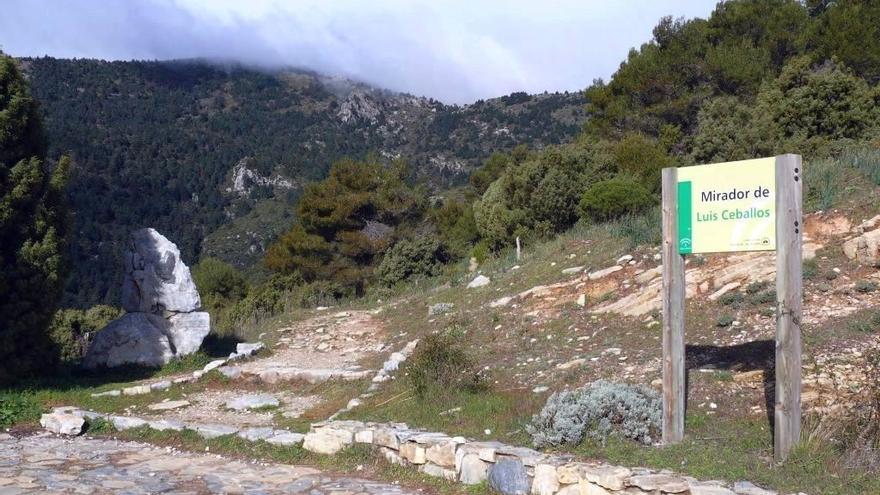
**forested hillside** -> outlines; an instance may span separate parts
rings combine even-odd
[[[121,244],[133,228],[152,226],[176,241],[187,260],[194,262],[203,250],[244,267],[259,261],[268,242],[290,225],[292,208],[304,182],[322,178],[334,161],[344,157],[360,158],[372,152],[382,159],[403,158],[415,174],[439,185],[460,182],[492,152],[523,143],[536,147],[568,140],[580,130],[585,118],[582,94],[515,94],[462,107],[446,105],[430,99],[388,92],[360,84],[299,71],[261,72],[233,66],[223,67],[196,61],[158,62],[112,62],[39,58],[20,61],[43,112],[51,154],[69,153],[74,161],[69,189],[75,214],[74,271],[69,282],[67,304],[117,303]]]

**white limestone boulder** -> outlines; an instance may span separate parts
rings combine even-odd
[[[190,313],[179,313],[171,315],[167,320],[170,324],[164,328],[164,332],[168,338],[174,350],[176,356],[182,356],[194,353],[199,349],[204,339],[210,333],[210,315],[206,312],[192,312]]]
[[[160,316],[144,313],[128,313],[110,323],[95,335],[83,362],[85,368],[113,367],[125,364],[133,364],[152,367],[158,367],[167,363],[175,356],[168,338],[161,328],[168,322]]]
[[[176,245],[152,228],[136,230],[130,237],[128,249],[124,255],[125,271],[122,294],[122,302],[125,310],[131,312],[145,312],[160,313],[164,311],[188,313],[195,311],[201,307],[200,297],[188,267],[182,262],[179,250]]]
[[[125,257],[125,277],[122,289],[122,304],[128,313],[109,324],[97,334],[90,345],[83,364],[87,368],[111,367],[127,364],[157,367],[167,364],[171,359],[196,352],[210,331],[210,314],[200,311],[200,298],[188,267],[182,262],[177,246],[153,229],[142,229],[132,233]]]

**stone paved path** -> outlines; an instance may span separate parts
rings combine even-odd
[[[215,455],[190,453],[133,442],[80,438],[69,440],[41,434],[16,439],[10,435],[0,434],[0,495],[47,493],[86,494],[207,494],[211,493],[341,495],[413,494],[418,493],[390,484],[353,478],[330,476],[310,467],[263,463],[250,463]]]

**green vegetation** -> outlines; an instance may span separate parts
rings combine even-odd
[[[68,269],[67,242],[69,223],[64,191],[70,162],[66,157],[54,164],[45,161],[45,142],[37,103],[30,95],[28,85],[13,60],[0,51],[0,326],[0,383],[37,372],[51,370],[59,357],[47,330],[59,300]]]
[[[247,284],[244,277],[231,265],[216,258],[208,257],[202,259],[192,268],[192,275],[202,299],[211,298],[218,298],[222,300],[238,301],[247,293]]]
[[[484,391],[488,386],[486,379],[467,352],[462,340],[462,335],[453,328],[438,334],[432,334],[425,337],[420,341],[406,366],[407,379],[417,398],[422,399],[429,395],[443,395],[451,391],[458,391],[474,393]]]
[[[74,363],[84,356],[87,349],[89,336],[100,330],[111,321],[121,316],[124,312],[119,308],[103,305],[97,305],[87,310],[71,309],[58,310],[54,315],[49,329],[50,337],[59,354],[62,363]]]
[[[576,446],[588,438],[604,444],[610,437],[618,437],[632,440],[648,445],[652,444],[659,436],[662,414],[660,395],[654,389],[600,380],[575,390],[553,393],[539,414],[535,415],[527,429],[536,447],[556,447],[563,445]]]
[[[627,214],[636,214],[642,212],[654,203],[654,199],[645,187],[636,181],[622,177],[617,177],[605,181],[601,181],[593,185],[584,194],[579,204],[580,211],[582,216],[598,222],[619,218]]]
[[[876,309],[869,309],[867,310],[863,310],[850,317],[848,323],[848,327],[856,332],[867,333],[871,334],[880,332],[880,310]]]
[[[43,409],[42,405],[32,393],[20,393],[0,392],[0,428],[8,428],[18,423],[33,422],[37,421]]]
[[[424,278],[438,275],[443,265],[451,259],[447,250],[440,240],[433,236],[427,235],[411,239],[405,239],[392,246],[385,255],[376,270],[376,275],[379,282],[387,286],[392,286],[401,282],[415,278]]]
[[[803,260],[802,265],[802,275],[805,280],[812,280],[817,278],[819,274],[819,268],[817,260],[814,258]]]
[[[880,286],[876,282],[868,280],[858,280],[854,285],[855,291],[861,293],[868,293],[872,292],[877,291]]]
[[[871,137],[877,124],[876,106],[870,102],[876,97],[878,58],[866,48],[876,48],[876,36],[863,43],[863,36],[871,36],[880,22],[880,8],[855,1],[816,2],[740,0],[719,4],[708,19],[674,20],[667,16],[655,27],[653,40],[632,51],[608,84],[600,81],[587,90],[591,119],[586,127],[590,135],[618,139],[633,131],[658,138],[682,155],[699,162],[730,160],[793,150],[805,153],[825,147],[833,141]]]
[[[267,268],[283,274],[300,273],[306,282],[318,280],[332,280],[361,294],[375,266],[386,249],[405,234],[423,216],[425,209],[424,192],[410,187],[406,183],[407,169],[401,162],[387,167],[376,161],[357,162],[346,160],[334,164],[327,179],[310,185],[304,193],[297,207],[297,219],[293,227],[269,248],[265,261]]]
[[[716,326],[724,328],[731,326],[735,320],[735,318],[728,314],[723,314],[717,317]]]

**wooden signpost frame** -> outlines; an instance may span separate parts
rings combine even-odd
[[[801,347],[802,285],[802,161],[799,155],[787,154],[775,157],[776,245],[776,321],[774,436],[774,456],[777,461],[783,461],[799,439],[801,426]],[[683,439],[686,407],[685,356],[685,257],[678,252],[678,179],[676,167],[662,170],[662,284],[662,327],[663,343],[662,353],[663,409],[662,438],[664,443],[677,443]]]

